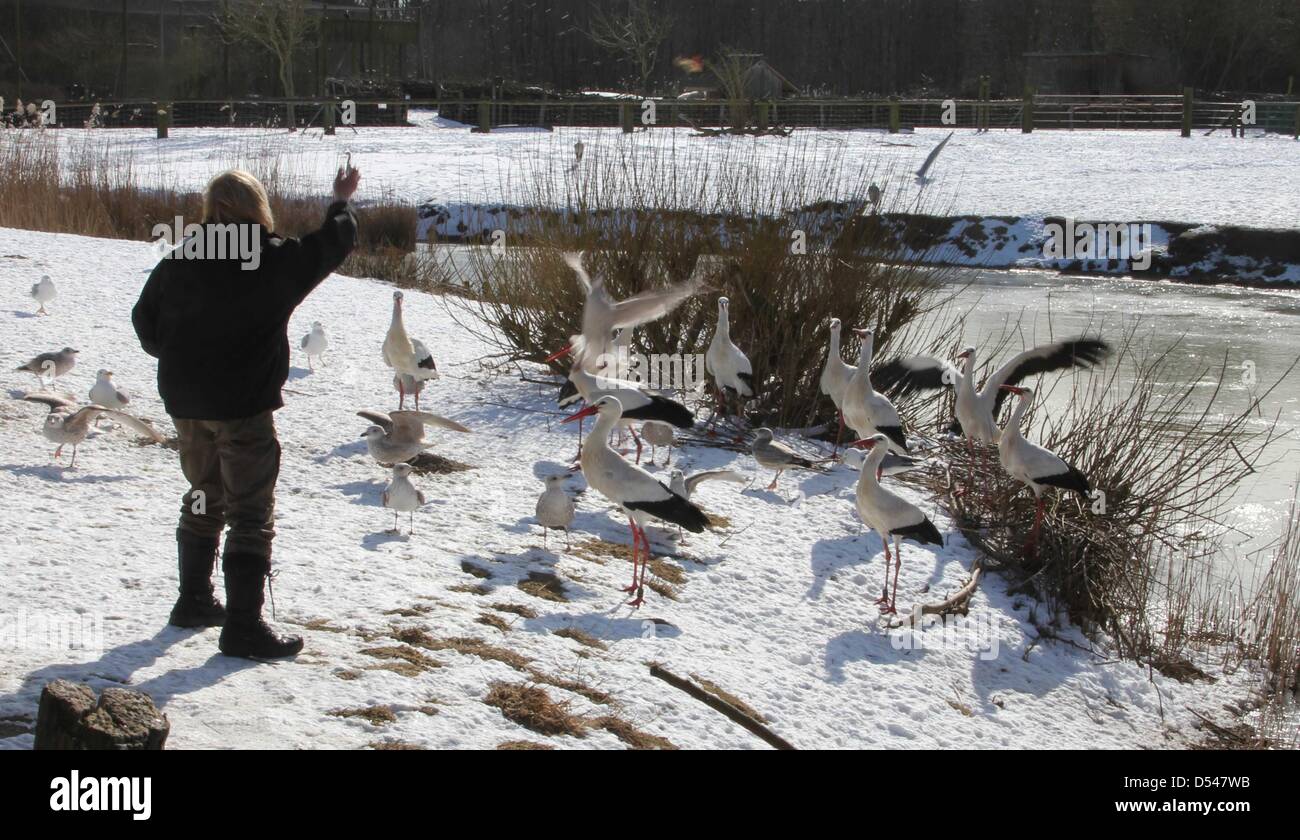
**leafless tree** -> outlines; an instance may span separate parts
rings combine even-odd
[[[624,11],[606,12],[598,6],[593,7],[591,27],[587,34],[595,44],[620,57],[634,69],[641,94],[649,94],[649,81],[657,62],[659,48],[672,28],[673,18],[663,12],[650,0],[627,0]]]
[[[306,44],[316,31],[318,22],[309,11],[310,0],[230,0],[219,14],[218,21],[225,35],[235,41],[248,41],[271,53],[277,62],[280,85],[284,96],[290,98],[295,95],[294,78],[294,57],[298,50]]]

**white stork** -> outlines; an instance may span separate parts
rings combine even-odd
[[[399,407],[404,405],[405,391],[403,375],[420,381],[434,379],[439,377],[432,355],[424,345],[410,338],[405,328],[403,316],[403,293],[396,290],[393,294],[393,307],[390,325],[382,347],[382,353],[385,364],[397,371],[394,383],[399,391],[400,398]]]
[[[717,326],[706,352],[705,360],[706,372],[712,376],[716,395],[725,415],[728,410],[728,393],[733,394],[738,406],[745,399],[754,396],[752,366],[744,353],[731,341],[729,319],[729,299],[725,296],[718,299]],[[710,422],[710,428],[717,419],[717,407]]]
[[[975,382],[976,348],[967,346],[957,357],[961,364],[960,371],[942,360],[924,355],[893,360],[876,371],[875,382],[883,391],[897,395],[916,391],[956,387],[956,420],[949,431],[988,443],[996,443],[999,435],[995,419],[1008,392],[1001,389],[1001,385],[1015,385],[1032,375],[1075,367],[1088,367],[1106,358],[1111,351],[1110,345],[1099,339],[1080,337],[1025,350],[1005,363],[986,379],[982,389],[976,391]]]
[[[859,437],[865,438],[877,433],[885,435],[891,441],[891,446],[903,452],[909,451],[903,425],[897,410],[891,401],[875,389],[870,368],[873,360],[874,332],[868,329],[854,329],[861,341],[859,363],[845,390],[842,407],[846,424],[854,430]]]
[[[830,337],[827,359],[820,378],[820,390],[830,398],[837,409],[839,424],[833,455],[838,451],[845,425],[842,402],[844,394],[855,371],[854,367],[843,361],[840,348],[841,321],[837,318],[832,318],[829,325]]]
[[[885,582],[881,597],[875,602],[882,606],[881,614],[895,614],[898,573],[901,566],[901,540],[909,538],[921,544],[943,545],[943,537],[930,519],[915,505],[881,485],[878,476],[891,440],[883,434],[876,434],[869,438],[857,441],[853,445],[866,447],[869,451],[861,470],[856,493],[856,506],[861,519],[878,534],[884,546],[886,562]],[[892,593],[889,584],[889,566],[892,558],[895,565]],[[890,540],[895,546],[891,559]]]
[[[605,287],[603,279],[591,277],[583,267],[581,252],[566,252],[563,256],[565,261],[576,274],[586,295],[582,319],[581,336],[571,338],[570,344],[548,357],[546,361],[551,362],[570,352],[578,353],[593,364],[603,355],[612,353],[614,349],[614,335],[616,330],[627,329],[659,319],[698,291],[698,282],[692,279],[663,289],[647,290],[620,301],[613,298]]]
[[[650,558],[651,548],[643,527],[646,523],[655,519],[678,525],[695,533],[702,533],[708,521],[702,510],[675,492],[639,466],[628,463],[608,446],[608,437],[622,417],[622,407],[617,397],[605,395],[564,421],[568,422],[588,416],[598,415],[594,428],[585,442],[580,460],[583,472],[590,486],[615,503],[627,514],[632,532],[633,582],[624,591],[636,594],[630,605],[637,608],[643,601],[644,587],[644,569]]]
[[[1026,387],[1003,385],[1002,390],[1019,396],[1019,401],[1013,410],[1009,421],[998,442],[999,455],[1002,466],[1012,477],[1027,485],[1034,494],[1036,502],[1036,514],[1027,547],[1031,551],[1036,548],[1044,512],[1045,503],[1042,495],[1045,487],[1051,486],[1074,491],[1087,499],[1091,489],[1086,476],[1054,453],[1027,440],[1023,435],[1020,427],[1023,416],[1033,400],[1034,392]]]

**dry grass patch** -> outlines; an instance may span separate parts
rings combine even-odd
[[[463,584],[458,584],[448,587],[449,591],[464,593],[480,596],[486,596],[492,591],[491,587],[481,584],[475,584],[465,583]]]
[[[599,689],[594,688],[579,680],[552,676],[531,668],[527,671],[537,682],[546,684],[581,696],[594,703],[602,705],[609,705],[613,699],[609,693]]]
[[[583,737],[586,727],[582,718],[571,713],[567,702],[556,704],[541,687],[519,683],[514,684],[497,681],[490,684],[488,693],[483,702],[500,710],[506,719],[530,730],[546,736],[567,735]]]
[[[480,639],[469,637],[455,637],[453,638],[431,640],[425,647],[431,650],[451,650],[466,655],[472,655],[484,660],[499,661],[519,671],[525,671],[532,660],[524,656],[508,649],[488,644]]]
[[[529,619],[537,619],[538,613],[530,607],[525,605],[504,603],[491,604],[492,609],[502,612],[516,615],[522,618]]]
[[[572,627],[566,627],[553,631],[553,634],[560,637],[572,639],[582,645],[601,650],[606,650],[608,649],[606,644],[592,635],[580,629]]]
[[[414,627],[400,627],[394,626],[390,631],[389,635],[393,638],[406,644],[420,647],[429,648],[434,641],[434,637],[422,628]]]
[[[336,671],[333,674],[338,678],[345,681],[353,681],[360,678],[363,674],[362,672],[354,669],[346,669],[342,670]]]
[[[375,668],[394,671],[405,676],[411,676],[435,668],[442,667],[442,663],[426,656],[418,650],[408,645],[385,646],[363,649],[360,653],[374,657],[391,661]]]
[[[416,617],[428,614],[433,608],[428,605],[417,605],[410,607],[404,607],[387,610],[382,613],[384,615],[407,617]]]
[[[285,619],[285,623],[294,624],[307,630],[336,633],[348,633],[348,628],[341,627],[331,624],[328,619],[320,618],[316,618],[302,622],[294,621],[290,619]]]
[[[338,709],[327,712],[328,715],[347,719],[354,718],[363,719],[375,726],[380,726],[395,722],[398,715],[388,706],[370,706],[364,707]]]
[[[654,557],[649,562],[648,567],[652,574],[666,583],[677,586],[684,584],[686,580],[685,572],[681,567],[662,558]]]
[[[711,529],[720,530],[730,529],[733,523],[732,519],[724,515],[705,511],[708,522],[707,526]]]
[[[473,469],[472,466],[425,451],[419,454],[411,463],[414,473],[418,475],[444,475]]]
[[[408,742],[396,740],[375,741],[368,745],[371,749],[378,750],[425,750],[428,748]]]
[[[566,595],[560,578],[551,573],[534,571],[529,573],[528,578],[517,583],[519,589],[532,596],[555,602],[565,602],[569,600]]]
[[[552,745],[524,740],[515,740],[500,743],[494,748],[498,750],[553,750],[556,748]]]
[[[614,735],[635,750],[678,750],[677,746],[667,739],[638,730],[633,725],[622,719],[614,716],[604,716],[591,721],[591,727],[604,729]]]
[[[504,633],[509,631],[510,625],[503,619],[499,616],[489,613],[482,613],[474,620],[478,623],[492,627]]]
[[[491,571],[468,561],[461,561],[461,567],[462,571],[477,578],[484,579],[488,579],[492,577]]]

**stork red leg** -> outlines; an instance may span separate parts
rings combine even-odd
[[[882,614],[887,614],[892,615],[897,613],[896,602],[896,597],[899,572],[901,569],[901,546],[895,543],[894,562],[894,579],[889,604],[882,609]]]
[[[638,528],[634,520],[629,515],[629,523],[632,534],[632,555],[633,574],[632,583],[628,586],[623,588],[623,592],[635,592],[638,586],[637,566],[639,545],[638,532]]]
[[[641,455],[643,447],[641,439],[637,434],[634,428],[628,425],[628,431],[632,437],[636,445],[636,454],[635,463],[639,465]]]
[[[842,410],[838,412],[838,431],[833,450],[832,457],[835,457],[842,440],[843,431],[845,426]]]
[[[642,554],[640,574],[634,581],[634,589],[636,596],[633,600],[629,601],[628,605],[634,608],[639,607],[644,602],[644,579],[645,569],[649,559],[650,553],[650,547],[646,533],[643,528],[638,528],[640,537],[642,544]]]
[[[1036,553],[1045,507],[1045,501],[1040,495],[1037,499],[1035,519],[1031,531],[1029,539],[1025,547],[1026,552],[1032,555]]]
[[[884,583],[882,587],[882,594],[874,603],[878,605],[886,605],[889,601],[888,593],[889,579],[889,573],[891,557],[888,539],[881,539],[884,546],[886,563],[885,566],[885,574]]]

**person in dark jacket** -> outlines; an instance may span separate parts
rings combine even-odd
[[[350,167],[335,178],[333,199],[321,228],[299,240],[277,236],[265,187],[251,174],[233,169],[215,177],[204,193],[203,227],[191,232],[152,272],[131,315],[142,349],[158,359],[158,391],[178,431],[181,468],[191,488],[183,495],[177,535],[181,593],[168,622],[179,627],[223,626],[218,647],[226,655],[259,658],[293,656],[303,648],[300,636],[280,636],[262,619],[264,588],[271,569],[274,493],[281,458],[272,413],[283,406],[281,391],[289,370],[288,320],[295,309],[345,258],[356,244],[356,220],[348,203],[358,184],[360,172]],[[227,606],[216,600],[212,579],[222,530],[228,527],[223,557]]]

